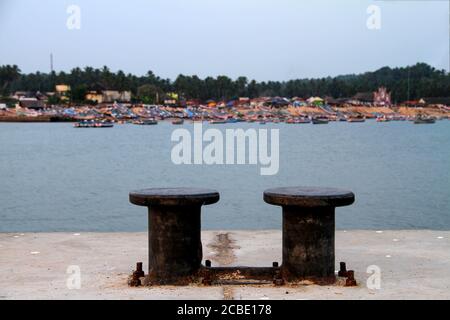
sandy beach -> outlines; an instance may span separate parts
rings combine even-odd
[[[229,286],[147,287],[132,288],[127,286],[127,279],[138,261],[144,262],[144,271],[147,267],[147,233],[0,233],[0,299],[254,299],[258,300],[281,299],[450,299],[450,231],[429,231],[425,230],[409,231],[336,231],[336,271],[340,261],[346,261],[348,269],[354,269],[358,287],[344,287],[341,282],[331,286],[306,285],[276,287],[272,285]],[[273,261],[281,261],[281,232],[274,230],[264,231],[203,231],[202,235],[204,259],[212,260],[212,266],[271,266]],[[381,272],[381,289],[367,289],[367,279],[373,275],[367,272],[368,266],[377,266]],[[68,289],[67,281],[71,274],[67,273],[69,266],[78,266],[81,272],[81,289]]]

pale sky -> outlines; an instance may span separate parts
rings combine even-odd
[[[375,70],[383,66],[402,66],[425,62],[437,68],[449,70],[449,1],[309,0],[121,0],[0,0],[0,64],[17,64],[23,72],[50,71],[49,52],[54,54],[54,66],[56,71],[88,66],[99,67],[106,65],[115,71],[120,70],[140,75],[150,70],[161,77],[174,79],[180,73],[202,77],[224,75],[234,78],[242,75],[255,80],[283,80],[365,72]],[[66,25],[69,15],[66,11],[69,5],[78,5],[81,11],[81,30],[69,30]],[[376,4],[381,10],[381,30],[368,30],[366,23],[369,16],[366,8]]]

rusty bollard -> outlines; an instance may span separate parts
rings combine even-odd
[[[214,190],[191,188],[154,188],[131,192],[129,196],[130,202],[136,205],[148,207],[149,227],[149,265],[148,274],[149,282],[153,284],[181,284],[186,277],[195,276],[201,267],[202,255],[201,232],[201,206],[216,203],[219,199],[219,193]]]
[[[270,204],[281,206],[283,214],[282,231],[283,258],[281,267],[283,278],[290,281],[312,278],[322,280],[335,281],[335,207],[350,205],[354,202],[354,194],[349,191],[330,188],[304,187],[290,187],[265,190],[264,195],[264,201]]]

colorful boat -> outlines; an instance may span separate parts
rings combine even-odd
[[[382,116],[380,116],[376,118],[376,121],[379,122],[386,122],[390,121],[390,119],[384,115]]]
[[[297,124],[306,124],[311,123],[311,120],[309,118],[303,117],[302,118],[298,118],[294,120],[294,123]]]
[[[210,120],[209,123],[212,124],[223,124],[227,123],[227,120]]]
[[[172,124],[175,125],[180,125],[184,124],[184,120],[182,119],[174,119],[176,120],[172,120]]]
[[[347,118],[347,122],[357,123],[358,122],[365,122],[365,117],[361,116],[352,116]]]
[[[74,127],[77,128],[111,128],[114,126],[113,123],[105,121],[96,121],[90,120],[92,121],[81,121],[74,124]]]
[[[158,121],[154,119],[147,119],[145,120],[138,120],[133,122],[133,124],[138,125],[154,125],[158,124]]]

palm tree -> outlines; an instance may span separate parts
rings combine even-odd
[[[0,85],[2,95],[6,95],[8,93],[7,89],[9,85],[20,77],[21,71],[17,65],[6,65],[4,66],[0,66]]]

